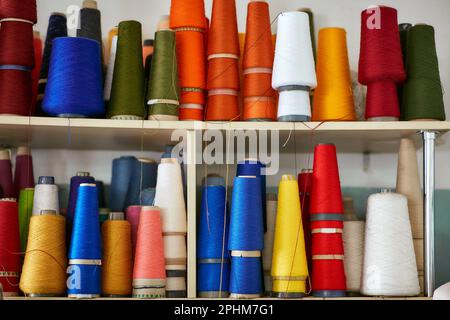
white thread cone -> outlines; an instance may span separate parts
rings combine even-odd
[[[400,296],[414,296],[420,293],[418,274],[417,270],[406,196],[394,193],[381,193],[371,195],[368,200],[367,209],[365,243],[364,260],[361,293],[365,295]]]
[[[43,184],[37,184],[35,187],[32,215],[40,215],[42,210],[46,210],[54,211],[59,214],[59,206],[58,189],[57,185]]]

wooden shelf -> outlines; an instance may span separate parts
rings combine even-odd
[[[236,130],[274,130],[280,132],[280,143],[290,145],[284,152],[303,151],[313,143],[331,142],[337,145],[339,152],[395,152],[398,146],[398,139],[405,137],[413,137],[418,141],[421,137],[416,134],[422,130],[435,130],[444,133],[450,130],[450,122],[330,122],[320,123],[316,122],[296,123],[268,122],[234,122],[152,121],[51,118],[34,117],[2,116],[0,120],[0,145],[12,147],[28,143],[34,148],[49,149],[123,150],[160,150],[166,144],[171,142],[171,135],[174,130],[223,130],[227,131]],[[296,147],[290,140],[294,133],[296,138]]]

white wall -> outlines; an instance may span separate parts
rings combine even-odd
[[[315,15],[316,32],[323,27],[337,26],[345,28],[347,32],[350,62],[352,69],[357,70],[359,51],[360,23],[360,14],[363,9],[373,4],[373,0],[270,0],[272,20],[282,11],[296,10],[301,7],[311,7]],[[426,23],[433,25],[436,31],[437,48],[444,91],[450,93],[450,21],[448,17],[450,10],[450,0],[384,0],[383,4],[398,8],[399,22]],[[36,160],[36,174],[46,173],[56,175],[59,182],[67,182],[70,177],[79,167],[77,160],[82,163],[98,177],[106,181],[109,179],[112,155],[118,155],[114,152],[97,153],[53,151],[49,153],[43,150],[34,152]],[[105,38],[110,29],[122,20],[134,19],[142,22],[144,37],[151,38],[155,30],[159,16],[169,13],[170,0],[98,0],[99,7],[103,15],[103,30]],[[342,183],[347,186],[394,186],[396,173],[396,155],[372,155],[370,169],[364,173],[362,166],[363,160],[361,155],[339,154]],[[50,12],[59,11],[65,12],[70,5],[80,5],[83,0],[38,0],[39,23],[36,27],[44,36]],[[437,188],[450,188],[450,135],[438,149],[437,164]],[[245,31],[246,7],[248,0],[237,0],[238,18],[240,31]],[[64,165],[48,167],[48,163],[53,163],[53,159],[66,159],[72,163],[68,168]],[[292,167],[292,156],[283,158],[282,168],[288,169]],[[445,100],[448,115],[450,119],[450,96],[446,93]],[[212,0],[206,0],[207,15],[210,16]],[[271,183],[276,183],[275,178]]]

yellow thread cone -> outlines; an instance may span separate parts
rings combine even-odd
[[[340,28],[324,28],[319,31],[319,35],[317,65],[317,75],[318,85],[314,93],[313,116],[313,121],[352,121],[356,120],[348,55],[345,30]]]
[[[306,283],[308,276],[308,271],[305,247],[304,233],[302,223],[298,184],[296,180],[293,176],[283,176],[279,186],[278,203],[272,264],[273,290],[274,294],[280,297],[296,298],[306,294]]]
[[[64,295],[66,290],[66,274],[67,260],[66,256],[65,233],[65,218],[58,215],[41,215],[31,217],[30,222],[27,249],[20,282],[20,288],[26,295],[59,296]]]
[[[103,250],[102,291],[104,295],[113,296],[129,296],[132,292],[132,255],[131,232],[131,226],[128,221],[114,220],[108,220],[102,224],[103,246]]]

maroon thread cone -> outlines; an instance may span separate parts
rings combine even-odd
[[[18,152],[16,158],[16,162],[14,179],[15,193],[17,198],[21,190],[27,188],[34,188],[35,184],[32,157],[29,148],[25,147],[19,147]]]
[[[10,158],[9,151],[7,150],[0,150],[0,185],[3,192],[3,198],[15,198],[15,191],[13,182],[12,171],[12,166]]]

